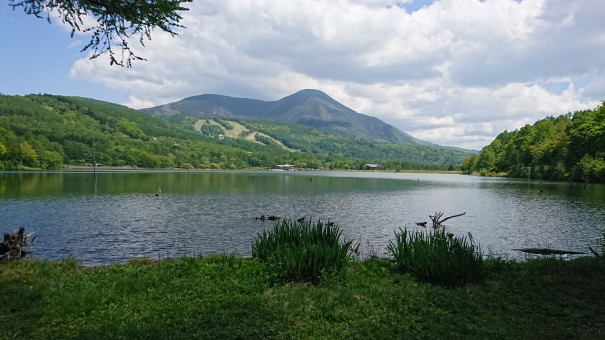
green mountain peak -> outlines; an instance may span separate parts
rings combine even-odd
[[[235,118],[252,118],[300,124],[314,128],[331,132],[347,137],[365,141],[380,142],[409,145],[432,145],[431,143],[419,140],[377,118],[356,112],[335,100],[322,91],[314,89],[305,89],[275,101],[265,101],[212,94],[207,94],[185,98],[179,101],[141,110],[157,115],[166,115],[179,114],[204,117]]]

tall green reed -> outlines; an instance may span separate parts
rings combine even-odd
[[[592,254],[597,257],[605,257],[605,233],[603,233],[603,239],[598,239],[597,241],[597,245],[595,246],[596,250],[589,246],[589,249]]]
[[[320,281],[323,273],[336,271],[342,268],[346,262],[353,241],[341,240],[342,231],[339,226],[331,222],[324,223],[319,219],[315,224],[311,220],[297,221],[285,219],[274,224],[273,230],[265,231],[254,239],[252,246],[252,256],[268,263],[274,277],[274,281],[282,283],[291,281],[298,282],[310,282],[316,285]]]
[[[458,237],[447,235],[443,229],[427,233],[419,231],[410,231],[401,228],[395,234],[396,238],[395,242],[390,241],[386,251],[394,258],[397,270],[402,273],[408,273],[420,281],[440,284],[446,286],[458,286],[470,282],[476,282],[482,280],[486,274],[482,254],[474,248],[465,237]]]

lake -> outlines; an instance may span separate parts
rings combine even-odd
[[[535,247],[543,247],[588,252],[588,246],[594,246],[605,231],[605,185],[589,184],[585,190],[582,184],[544,182],[542,192],[537,181],[444,174],[359,172],[189,171],[103,171],[98,173],[96,183],[92,172],[63,171],[59,172],[0,172],[0,230],[10,232],[21,226],[37,234],[33,257],[54,260],[71,256],[88,266],[109,264],[137,257],[157,258],[216,254],[250,255],[252,242],[256,234],[273,227],[273,222],[254,219],[264,214],[297,219],[303,217],[335,222],[343,229],[345,238],[358,240],[363,255],[374,254],[384,256],[389,241],[394,239],[394,231],[403,228],[422,230],[415,222],[430,221],[429,216],[438,211],[444,212],[444,217],[465,212],[463,216],[450,219],[445,224],[446,231],[464,237],[470,231],[484,253],[511,259],[524,259],[526,255],[512,249]]]

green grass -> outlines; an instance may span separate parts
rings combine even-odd
[[[2,305],[5,311],[0,318],[3,325],[12,325],[0,337],[13,338],[143,338],[147,339],[195,337],[208,338],[257,338],[270,337],[274,334],[270,321],[276,318],[267,307],[263,295],[267,288],[268,277],[263,265],[254,260],[232,259],[222,256],[203,259],[183,258],[175,261],[165,260],[155,264],[150,261],[136,261],[123,265],[94,268],[80,268],[75,260],[66,260],[61,262],[23,261],[13,263],[0,269]]]
[[[387,247],[387,251],[394,259],[398,271],[402,273],[408,273],[420,281],[441,284],[447,286],[458,286],[470,282],[479,282],[485,277],[482,254],[475,249],[466,238],[447,235],[443,229],[431,231],[426,233],[421,231],[409,231],[405,229],[401,229],[395,233],[396,241],[391,241]]]
[[[304,283],[273,284],[268,264],[257,260],[220,255],[206,258],[185,258],[158,261],[137,260],[105,267],[83,268],[73,258],[61,261],[20,260],[0,266],[1,339],[177,339],[192,338],[215,339],[391,339],[408,338],[433,339],[605,339],[605,261],[598,257],[586,257],[568,261],[553,259],[532,260],[522,263],[485,260],[486,278],[482,283],[453,288],[419,282],[408,274],[398,274],[391,260],[372,257],[363,261],[349,259],[341,271],[325,274],[316,286]]]

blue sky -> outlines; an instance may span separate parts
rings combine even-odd
[[[38,19],[33,16],[27,16],[20,8],[14,11],[5,3],[1,3],[0,8],[0,93],[11,95],[23,95],[33,93],[45,93],[88,97],[115,102],[125,102],[128,96],[124,91],[114,89],[83,79],[75,79],[70,76],[69,70],[74,63],[86,55],[79,52],[85,44],[83,39],[78,37],[70,38],[70,31],[58,24],[56,20],[52,20],[53,24],[49,24],[46,19]]]
[[[45,93],[88,97],[140,108],[158,105],[195,95],[213,93],[266,100],[276,100],[305,88],[318,88],[355,111],[377,117],[418,138],[440,144],[479,149],[488,144],[503,130],[513,130],[547,116],[594,108],[605,99],[605,24],[602,19],[605,0],[438,0],[432,1],[346,0],[336,1],[300,0],[295,3],[278,0],[195,0],[181,22],[187,27],[175,39],[156,30],[144,48],[132,41],[137,53],[148,59],[129,69],[109,65],[108,57],[103,56],[92,61],[81,50],[90,37],[79,34],[70,39],[70,30],[56,20],[51,23],[25,14],[19,9],[12,11],[5,1],[0,6],[0,93],[14,95]]]

